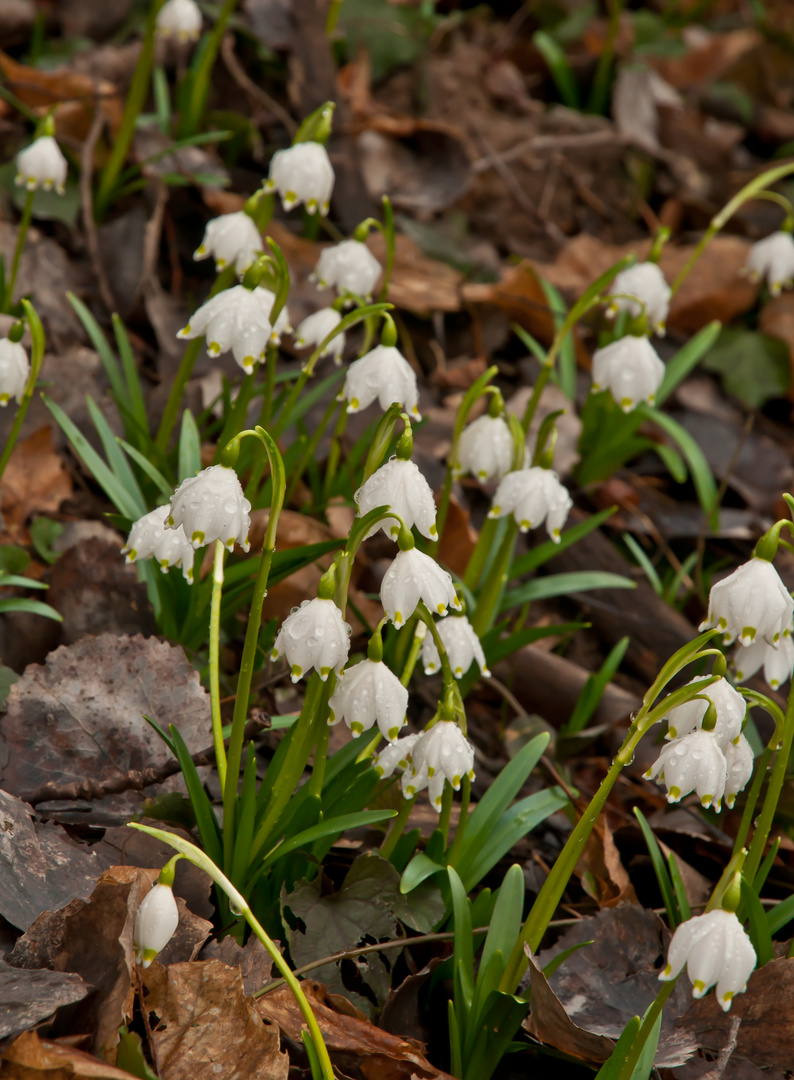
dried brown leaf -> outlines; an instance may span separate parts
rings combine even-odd
[[[26,540],[25,524],[33,513],[57,512],[63,500],[72,495],[72,481],[52,443],[52,429],[47,425],[16,445],[3,475],[0,501],[5,527],[12,540]]]
[[[289,1068],[288,1055],[280,1050],[279,1032],[275,1024],[259,1014],[253,1000],[245,995],[240,971],[217,960],[175,964],[167,968],[155,962],[143,975],[147,990],[146,1007],[157,1014],[159,1021],[153,1032],[162,1071],[162,1080],[216,1080],[220,1074],[226,1080],[286,1080]]]
[[[2,1073],[4,1080],[35,1080],[40,1076],[44,1080],[130,1080],[130,1074],[89,1055],[65,1043],[40,1039],[35,1030],[21,1035],[2,1054]]]
[[[590,1032],[574,1023],[555,994],[532,953],[525,944],[525,952],[528,958],[531,989],[531,1012],[522,1025],[528,1032],[542,1042],[564,1053],[594,1063],[601,1063],[609,1057],[615,1045],[611,1039]]]

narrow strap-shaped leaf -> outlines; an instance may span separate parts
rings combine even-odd
[[[188,749],[178,729],[171,723],[169,729],[175,752],[178,759],[205,852],[216,866],[223,865],[223,855],[220,830],[209,797],[205,791]]]
[[[119,444],[132,459],[155,484],[162,494],[170,499],[174,489],[162,474],[149,460],[146,456],[125,440],[118,438],[117,440]]]
[[[201,460],[200,435],[194,418],[190,410],[185,408],[182,416],[178,452],[178,477],[179,481],[196,475],[201,468]]]
[[[138,516],[145,514],[147,509],[146,503],[137,480],[129,462],[103,414],[91,397],[87,396],[86,400],[90,414],[101,440],[109,464],[115,475],[138,507]]]
[[[527,602],[596,589],[607,588],[636,589],[636,583],[622,575],[601,571],[572,571],[534,579],[514,589],[505,592],[500,610],[505,611]]]
[[[676,899],[673,884],[670,879],[669,872],[657,840],[640,808],[634,807],[634,813],[646,843],[668,917],[671,930],[675,930],[682,920]]]
[[[123,321],[117,313],[113,313],[112,322],[122,368],[126,384],[130,411],[137,424],[143,432],[150,434],[147,415],[137,367],[125,326]]]

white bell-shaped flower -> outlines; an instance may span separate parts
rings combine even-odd
[[[500,480],[511,470],[513,457],[513,439],[508,425],[502,417],[494,417],[483,415],[464,428],[458,443],[456,472],[473,474],[483,483]]]
[[[665,982],[677,977],[686,965],[695,998],[702,998],[707,990],[716,983],[716,996],[722,1010],[729,1011],[734,995],[744,991],[750,975],[756,966],[757,958],[749,937],[744,930],[735,913],[718,909],[692,918],[677,926],[669,947],[666,966],[658,977]]]
[[[747,706],[744,697],[729,684],[723,677],[702,690],[702,697],[706,697],[714,704],[716,712],[716,724],[711,732],[722,749],[739,737],[746,712]],[[699,698],[675,707],[668,713],[668,738],[672,739],[682,737],[700,728],[708,708],[707,702]],[[706,680],[709,676],[699,676],[692,679],[687,685],[694,686]]]
[[[751,281],[757,282],[765,277],[771,296],[778,296],[784,287],[790,287],[794,281],[794,237],[788,232],[778,231],[752,245],[745,268],[745,272]]]
[[[391,777],[396,769],[403,771],[410,766],[412,749],[421,736],[419,733],[405,736],[388,745],[373,758],[373,766],[380,777],[385,778]]]
[[[717,740],[710,731],[697,730],[681,738],[675,739],[664,746],[657,760],[644,774],[647,779],[655,779],[668,788],[668,802],[675,803],[694,790],[705,808],[711,806],[719,812],[727,780],[727,762]]]
[[[1,338],[0,343],[0,406],[7,406],[12,396],[20,403],[30,375],[30,365],[26,350],[20,343],[12,341],[8,338]]]
[[[594,352],[592,367],[592,392],[608,389],[624,413],[631,412],[642,400],[652,404],[664,377],[666,367],[647,337],[627,335]]]
[[[398,349],[393,346],[379,345],[349,366],[340,399],[348,400],[347,413],[355,413],[367,407],[377,399],[384,412],[395,402],[399,403],[412,418],[421,419],[418,409],[418,388],[416,375],[411,366]]]
[[[787,682],[794,671],[794,641],[791,634],[791,630],[787,629],[779,639],[777,646],[770,645],[762,639],[747,646],[737,645],[733,660],[734,673],[737,681],[742,682],[750,678],[763,667],[764,678],[771,689],[776,690]]]
[[[699,627],[700,631],[718,627],[723,633],[723,643],[728,644],[738,637],[741,644],[746,646],[761,639],[775,646],[791,624],[794,602],[772,563],[765,559],[755,556],[713,587],[710,592],[707,618]]]
[[[334,331],[341,321],[342,317],[335,309],[329,307],[321,309],[305,318],[298,326],[295,332],[295,342],[298,347],[319,347],[328,335]],[[321,355],[330,355],[338,367],[341,363],[345,345],[345,333],[341,332],[332,338]]]
[[[655,263],[645,262],[636,264],[621,272],[615,277],[610,290],[610,306],[607,313],[612,317],[619,311],[627,311],[631,317],[638,318],[645,311],[649,326],[660,336],[664,336],[671,296],[671,291],[659,266]],[[630,298],[635,296],[640,304]]]
[[[539,526],[545,521],[548,534],[553,541],[559,542],[560,533],[574,502],[554,471],[536,465],[526,469],[509,472],[500,482],[494,496],[492,506],[488,514],[488,518],[497,518],[512,513],[522,533]]]
[[[399,552],[386,572],[381,585],[380,598],[387,616],[398,629],[410,618],[420,601],[424,602],[431,611],[441,615],[446,614],[448,605],[459,611],[461,606],[456,594],[451,576],[430,557],[414,548]]]
[[[167,0],[158,12],[156,26],[157,32],[161,38],[174,38],[178,41],[197,41],[201,32],[201,9],[195,0]]]
[[[272,326],[270,316],[275,298],[271,291],[261,286],[251,289],[238,285],[213,296],[194,313],[187,325],[177,333],[177,338],[188,339],[206,336],[208,353],[213,357],[231,349],[236,361],[248,375],[252,372],[256,363],[263,359],[268,341],[279,341],[281,333],[289,327],[289,317],[285,306]]]
[[[360,517],[379,506],[389,506],[402,520],[408,529],[415,525],[421,534],[430,539],[436,539],[436,507],[432,490],[429,484],[415,463],[395,456],[382,466],[356,491],[354,497]],[[401,531],[399,522],[394,518],[385,518],[367,532],[367,538],[381,529],[395,540]]]
[[[309,278],[317,283],[318,288],[334,287],[341,296],[350,293],[370,300],[382,271],[382,266],[364,243],[354,239],[348,239],[322,251],[315,270]]]
[[[406,721],[406,712],[408,701],[408,690],[383,662],[367,659],[341,672],[329,703],[329,724],[334,724],[343,719],[355,737],[370,729],[376,722],[384,738],[392,742],[397,739],[400,731]]]
[[[230,551],[236,541],[247,553],[250,547],[249,538],[251,503],[245,498],[237,473],[232,469],[219,464],[210,467],[183,481],[172,497],[170,514],[167,519],[167,527],[173,529],[181,528],[195,549],[220,539]]]
[[[484,652],[478,636],[465,615],[457,616],[449,615],[435,623],[445,648],[453,674],[458,680],[467,672],[475,659],[483,676],[491,676],[486,664]],[[421,653],[425,674],[431,674],[439,670],[441,665],[439,653],[432,635],[428,633],[423,640]]]
[[[243,274],[256,260],[263,247],[259,230],[251,217],[244,210],[222,215],[209,221],[206,226],[203,240],[194,253],[194,259],[198,261],[214,256],[217,272],[232,264],[239,275]]]
[[[284,621],[275,641],[270,658],[275,661],[283,653],[289,663],[292,681],[296,682],[312,667],[317,671],[322,681],[326,680],[332,670],[339,673],[349,655],[351,627],[344,620],[341,612],[333,600],[318,597],[311,600],[304,600]]]
[[[40,137],[16,156],[17,171],[14,183],[24,186],[30,191],[42,188],[48,191],[54,188],[59,194],[64,194],[68,168],[68,164],[55,139],[51,136],[46,135]]]
[[[742,791],[752,776],[754,761],[753,752],[749,742],[743,734],[737,741],[728,744],[723,751],[727,765],[727,776],[724,797],[729,809],[733,807],[738,793]]]
[[[166,504],[146,514],[133,524],[122,553],[126,555],[126,563],[132,563],[140,559],[154,557],[161,570],[165,573],[170,566],[181,567],[186,580],[193,582],[194,548],[186,536],[182,527],[168,528],[166,523],[170,513],[170,507]]]
[[[427,787],[430,804],[440,812],[445,779],[449,781],[454,790],[459,790],[463,776],[474,779],[474,752],[456,722],[441,720],[431,728],[421,734],[411,751],[411,766],[403,772],[401,783],[405,798],[412,798],[420,791]]]
[[[281,198],[285,212],[302,203],[310,215],[319,211],[323,216],[327,215],[334,184],[334,172],[327,151],[322,144],[314,142],[304,142],[276,152],[271,159],[269,177],[264,186],[265,191],[277,190]]]
[[[137,961],[144,968],[148,968],[153,960],[166,946],[176,930],[179,920],[178,911],[172,888],[168,885],[156,883],[138,907],[134,921],[133,938]]]

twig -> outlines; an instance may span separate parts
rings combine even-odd
[[[555,135],[536,135],[520,142],[510,148],[500,152],[489,151],[487,155],[473,162],[470,167],[473,173],[478,173],[492,168],[498,169],[500,164],[505,165],[526,155],[546,153],[569,153],[577,151],[589,152],[622,147],[627,141],[613,129],[577,134]]]
[[[290,136],[294,136],[297,130],[297,125],[288,112],[264,90],[251,80],[240,63],[234,51],[234,40],[232,34],[228,34],[224,37],[221,47],[221,55],[227,69],[232,77],[244,91],[260,105],[280,120]]]
[[[137,303],[146,290],[155,273],[163,225],[164,214],[169,195],[168,185],[164,181],[157,179],[157,192],[154,210],[145,228],[142,259],[142,269],[140,278],[134,294],[134,303]]]
[[[722,1080],[730,1058],[736,1048],[738,1040],[738,1033],[741,1022],[741,1017],[737,1015],[732,1015],[729,1031],[725,1044],[720,1051],[712,1069],[702,1075],[700,1080]]]
[[[149,786],[161,783],[181,770],[177,760],[171,759],[161,765],[140,770],[131,770],[125,774],[98,781],[83,778],[69,784],[59,785],[53,781],[47,782],[31,793],[18,796],[24,801],[32,805],[51,800],[92,800],[130,790],[141,790]],[[252,718],[246,725],[244,735],[246,742],[271,725],[271,718],[260,710],[252,710]],[[197,767],[212,765],[215,760],[214,748],[210,746],[190,756]]]
[[[84,226],[88,251],[97,280],[100,294],[108,312],[113,312],[117,305],[101,262],[97,231],[94,217],[92,183],[95,149],[105,123],[105,118],[100,109],[95,105],[95,115],[88,135],[81,151],[81,171],[79,186]]]

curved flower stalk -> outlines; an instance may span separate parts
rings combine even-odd
[[[532,466],[526,469],[509,472],[501,481],[495,493],[488,518],[499,518],[511,513],[521,532],[540,526],[545,521],[548,534],[553,541],[559,543],[561,530],[574,502],[554,471],[540,466]]]
[[[314,281],[319,289],[334,287],[341,298],[361,297],[371,301],[377,283],[384,268],[362,241],[353,238],[324,249],[319,258],[315,271],[310,276],[310,280]]]
[[[456,679],[461,679],[475,661],[484,677],[490,676],[481,642],[466,616],[450,614],[436,622],[436,627],[446,649],[452,671]],[[439,670],[441,665],[438,649],[432,635],[426,634],[422,643],[421,653],[425,674],[431,674]]]
[[[133,524],[126,543],[120,552],[126,555],[126,563],[132,563],[138,560],[153,557],[164,574],[171,566],[182,567],[183,577],[192,584],[193,578],[194,547],[187,538],[181,525],[176,528],[167,527],[167,522],[171,507],[167,504],[150,512],[139,519]]]
[[[794,239],[790,231],[778,231],[752,245],[744,270],[747,277],[755,283],[765,278],[770,294],[774,297],[779,296],[784,288],[790,288],[794,282]]]
[[[276,152],[271,160],[269,176],[263,187],[266,192],[277,191],[281,198],[284,210],[288,211],[302,203],[309,214],[319,213],[324,217],[328,214],[334,183],[334,172],[325,146],[318,142],[306,141]]]
[[[652,405],[665,373],[665,365],[647,338],[627,335],[594,352],[592,369],[593,381],[591,389],[594,393],[607,388],[624,413],[631,412],[642,400]]]
[[[626,311],[633,318],[639,318],[644,314],[650,328],[660,336],[664,336],[672,291],[657,263],[645,262],[627,268],[616,275],[609,293],[610,304],[607,310],[607,316],[614,317],[619,311]]]
[[[230,902],[241,914],[265,948],[296,999],[308,1029],[308,1040],[317,1059],[318,1069],[322,1080],[334,1080],[334,1073],[323,1037],[311,1007],[298,981],[279,950],[254,915],[247,901],[208,856],[197,847],[181,837],[163,830],[136,823],[128,823],[130,827],[149,834],[177,851],[209,876],[228,898]]]
[[[210,220],[206,225],[203,239],[193,256],[194,260],[199,261],[214,257],[216,273],[219,273],[228,266],[233,266],[239,277],[257,260],[262,251],[262,238],[254,221],[245,210],[225,214]]]

